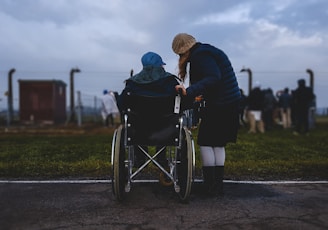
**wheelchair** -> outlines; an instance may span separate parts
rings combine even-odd
[[[191,133],[185,125],[185,116],[180,104],[180,95],[175,95],[168,97],[156,97],[135,95],[128,93],[125,108],[122,112],[122,120],[121,124],[114,132],[112,143],[111,162],[113,194],[118,201],[124,200],[127,195],[131,190],[133,183],[138,182],[137,176],[141,174],[150,165],[159,169],[162,180],[168,186],[172,186],[179,199],[183,202],[187,202],[190,195],[193,181],[195,166],[195,151],[194,142]],[[144,158],[144,162],[140,164],[136,161],[136,153],[138,150]],[[144,178],[142,182],[150,182],[155,180]]]

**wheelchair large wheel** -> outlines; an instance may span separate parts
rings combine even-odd
[[[185,126],[182,132],[182,144],[178,157],[181,163],[177,165],[177,169],[178,183],[180,190],[178,193],[180,200],[184,202],[188,202],[189,197],[193,180],[194,160],[194,149],[193,140],[190,133],[189,132]]]
[[[115,196],[118,201],[122,201],[124,199],[125,195],[125,186],[127,182],[127,170],[125,166],[125,161],[127,154],[126,155],[126,150],[124,146],[124,130],[122,125],[120,126],[119,126],[114,135],[113,139],[112,158],[112,184],[113,192]]]

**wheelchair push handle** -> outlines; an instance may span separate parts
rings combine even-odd
[[[178,95],[183,96],[183,92],[182,88],[179,88],[178,91]]]
[[[186,96],[185,93],[186,95],[186,90],[182,84],[179,84],[175,86],[175,88],[177,96],[183,97],[181,96]]]
[[[183,96],[183,92],[182,88],[178,88],[178,92],[176,96],[175,97],[174,112],[175,114],[179,114],[180,113],[181,101],[181,97]]]

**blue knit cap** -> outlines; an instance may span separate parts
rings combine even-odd
[[[149,66],[159,67],[163,65],[166,65],[166,63],[164,63],[161,57],[157,54],[153,52],[148,52],[144,54],[141,59],[142,64],[144,67]]]

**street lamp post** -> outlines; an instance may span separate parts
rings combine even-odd
[[[8,103],[7,120],[7,125],[8,127],[13,119],[13,97],[12,80],[12,76],[16,70],[17,69],[13,68],[8,72],[8,91],[7,95]]]
[[[240,72],[247,72],[248,74],[248,94],[251,92],[252,88],[252,72],[250,68],[242,68]]]
[[[80,69],[76,68],[72,68],[70,72],[70,119],[69,119],[71,122],[75,120],[75,105],[74,100],[75,102],[74,97],[74,73],[78,73],[81,72]]]
[[[308,69],[305,71],[309,74],[310,78],[310,86],[314,92],[314,74],[312,70],[310,69]]]
[[[315,124],[315,111],[316,99],[314,98],[311,105],[309,109],[309,126],[310,128],[314,128]],[[306,69],[306,71],[309,75],[310,79],[310,86],[312,90],[313,94],[314,92],[314,74],[312,70],[310,69]]]

